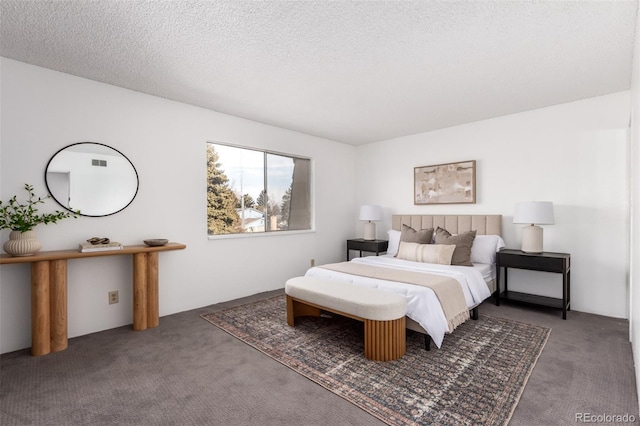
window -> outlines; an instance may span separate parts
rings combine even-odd
[[[207,217],[208,235],[217,235],[247,233],[259,233],[311,229],[310,164],[310,160],[285,154],[257,150],[210,142],[207,146]]]

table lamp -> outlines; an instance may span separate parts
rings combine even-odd
[[[515,212],[513,222],[517,224],[528,224],[531,226],[527,226],[522,229],[522,251],[528,253],[541,253],[543,250],[543,229],[535,225],[546,224],[554,224],[553,202],[535,201],[530,202],[520,202],[516,204]]]
[[[382,219],[382,210],[380,206],[376,205],[362,205],[360,208],[359,220],[363,221],[367,221],[364,226],[364,240],[376,240],[376,226],[374,221],[378,221]]]

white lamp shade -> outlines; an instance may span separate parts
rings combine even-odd
[[[544,201],[532,201],[530,202],[520,202],[516,204],[515,212],[514,214],[513,223],[528,224],[554,224],[554,220],[553,203]]]
[[[378,205],[362,205],[360,208],[359,220],[366,221],[378,221],[382,220],[382,208]]]

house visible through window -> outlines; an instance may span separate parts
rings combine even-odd
[[[239,147],[209,142],[207,146],[207,223],[209,235],[304,230],[311,230],[310,160],[289,155]]]

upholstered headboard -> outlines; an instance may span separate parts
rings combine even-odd
[[[402,225],[407,225],[417,230],[440,227],[447,230],[452,234],[456,234],[472,230],[476,230],[478,235],[497,235],[501,236],[501,229],[502,215],[392,215],[392,230],[401,230]]]

